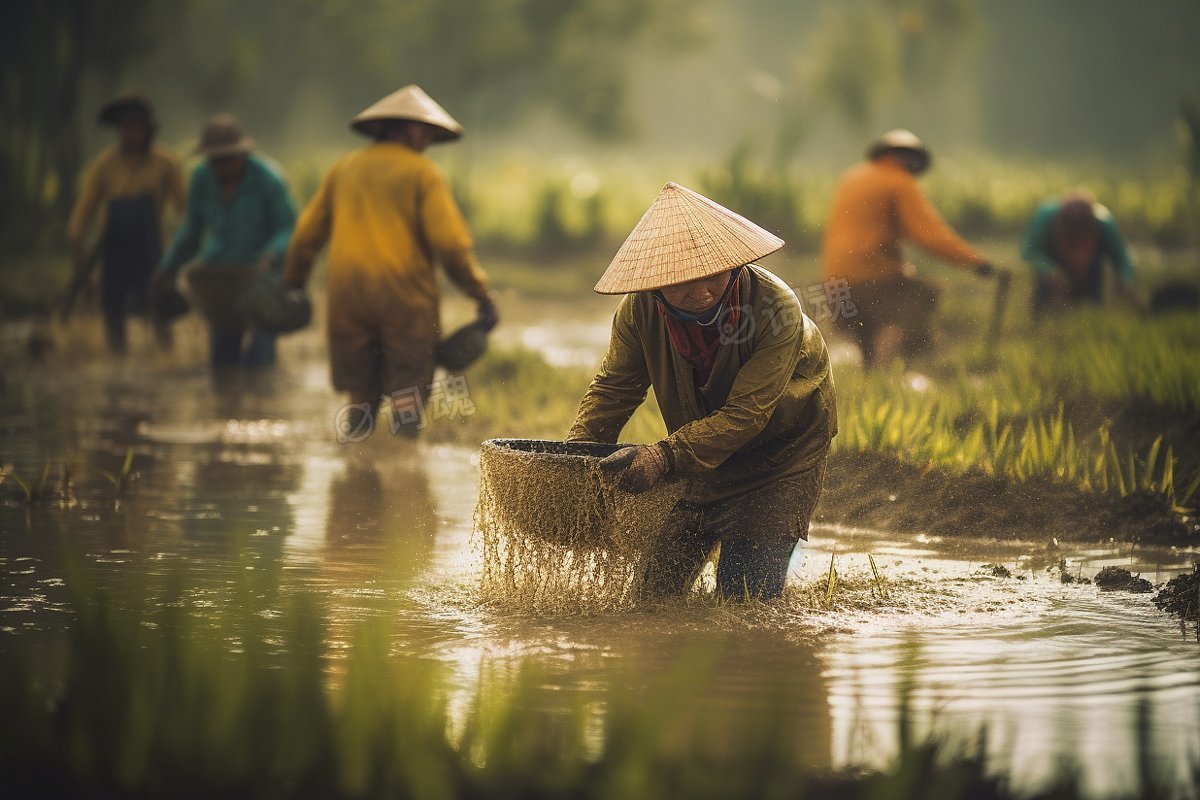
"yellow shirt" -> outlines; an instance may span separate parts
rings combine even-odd
[[[310,273],[316,256],[328,241],[328,283],[331,299],[347,284],[384,279],[401,294],[406,305],[437,304],[437,288],[434,263],[439,260],[455,284],[470,296],[479,299],[487,296],[487,279],[473,258],[473,239],[447,184],[435,165],[425,156],[398,142],[377,142],[350,153],[333,166],[298,220],[290,245],[285,272],[288,282],[302,283]]]
[[[900,277],[905,263],[901,247],[901,240],[909,240],[951,264],[968,268],[986,260],[955,233],[923,194],[915,177],[894,159],[885,156],[851,168],[843,177],[836,191],[825,230],[822,252],[823,274],[826,279],[845,278],[852,282]]]
[[[97,208],[102,210],[114,199],[150,194],[154,197],[160,228],[165,236],[163,217],[168,203],[177,215],[182,213],[186,199],[183,173],[178,159],[163,149],[155,147],[144,157],[132,157],[122,154],[116,146],[106,150],[93,161],[84,178],[82,189],[72,212],[68,227],[68,240],[75,244],[82,244]]]

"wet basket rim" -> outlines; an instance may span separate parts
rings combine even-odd
[[[569,461],[590,460],[599,460],[626,446],[618,444],[580,441],[567,442],[552,440],[507,438],[499,438],[483,441],[481,449],[487,451],[537,455],[545,459]]]

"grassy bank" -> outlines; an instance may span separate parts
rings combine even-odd
[[[957,302],[946,304],[946,341],[933,358],[890,371],[865,373],[856,364],[840,363],[835,370],[841,429],[834,446],[848,472],[832,471],[829,479],[851,481],[868,465],[849,456],[875,454],[885,459],[866,470],[878,478],[880,491],[893,484],[912,496],[911,467],[930,485],[972,485],[1008,497],[1007,487],[1037,487],[1045,502],[1044,515],[1059,507],[1077,516],[1072,538],[1113,535],[1097,523],[1097,514],[1130,523],[1144,518],[1150,530],[1163,532],[1161,513],[1174,511],[1178,525],[1158,538],[1177,542],[1188,537],[1186,523],[1200,501],[1200,358],[1200,317],[1143,318],[1107,310],[1086,310],[1050,319],[1037,331],[1012,325],[991,364],[982,363],[978,320],[986,317],[986,295],[969,294],[950,282]],[[529,351],[511,350],[493,352],[470,372],[477,413],[462,426],[431,428],[431,436],[470,442],[489,437],[562,438],[592,373],[584,368],[553,368]],[[626,442],[654,441],[666,433],[652,400],[637,411],[623,437]],[[997,526],[1023,506],[1018,500],[995,510]],[[1035,520],[1022,518],[1015,528],[1031,532]],[[1043,528],[1056,528],[1050,517],[1043,517]],[[949,520],[956,508],[939,509]],[[958,505],[970,507],[966,492]],[[864,499],[875,496],[861,486]]]
[[[1004,345],[993,370],[971,370],[963,362],[942,361],[934,377],[896,370],[866,373],[853,364],[836,369],[841,430],[835,444],[840,450],[892,452],[913,464],[953,474],[973,469],[1017,481],[1041,479],[1066,483],[1084,490],[1127,494],[1141,489],[1159,492],[1179,508],[1193,501],[1200,478],[1200,455],[1190,435],[1200,411],[1200,318],[1182,317],[1148,321],[1102,313],[1083,313],[1060,320],[1043,334],[1055,342],[1054,348],[1044,348],[1036,338],[1015,338]],[[471,372],[478,411],[467,429],[448,429],[442,434],[470,440],[471,434],[559,438],[572,421],[579,398],[592,374],[588,370],[552,368],[528,351],[503,351],[490,355]],[[651,441],[664,431],[654,407],[640,408],[625,435],[628,441]]]
[[[276,639],[265,636],[261,601],[248,585],[235,586],[236,602],[221,612],[192,610],[179,580],[179,598],[163,607],[119,610],[76,575],[71,584],[73,625],[63,646],[36,650],[23,639],[5,641],[0,652],[0,767],[6,797],[473,798],[541,797],[608,798],[670,797],[900,798],[1081,798],[1085,795],[1067,759],[1054,784],[1028,793],[1013,790],[1006,772],[988,761],[985,738],[919,738],[907,710],[908,681],[899,688],[898,755],[883,769],[818,770],[806,759],[808,733],[787,716],[797,688],[772,687],[776,701],[751,718],[729,710],[700,713],[701,676],[721,653],[717,644],[655,677],[615,681],[596,702],[559,712],[539,710],[537,672],[527,667],[512,674],[483,675],[465,707],[450,704],[440,671],[427,663],[389,655],[387,623],[382,618],[362,625],[345,657],[333,659],[324,651],[324,615],[307,597],[285,604],[286,632]],[[1134,799],[1179,796],[1156,771],[1145,711],[1129,737],[1140,749]]]

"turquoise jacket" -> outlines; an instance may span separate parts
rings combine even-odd
[[[198,256],[200,261],[207,264],[257,264],[266,256],[276,268],[281,267],[296,219],[296,211],[287,188],[278,172],[263,159],[252,154],[247,157],[246,171],[232,200],[225,201],[215,173],[206,160],[196,166],[191,175],[185,218],[161,262],[160,269],[173,277],[184,265]]]
[[[1039,206],[1027,228],[1022,249],[1022,258],[1033,267],[1037,278],[1044,277],[1060,267],[1055,254],[1053,227],[1054,219],[1061,206],[1061,200],[1049,200]],[[1097,203],[1093,206],[1096,219],[1100,226],[1100,245],[1097,250],[1096,259],[1089,271],[1099,268],[1105,259],[1111,261],[1114,269],[1127,283],[1134,282],[1134,268],[1128,249],[1112,215],[1105,207]]]

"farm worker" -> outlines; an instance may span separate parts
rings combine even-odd
[[[393,430],[411,436],[425,423],[424,407],[434,374],[434,347],[439,338],[439,294],[434,262],[440,262],[453,284],[476,301],[479,319],[491,327],[497,323],[497,310],[489,292],[488,279],[475,258],[471,234],[443,176],[423,153],[430,144],[455,140],[463,134],[461,125],[419,87],[411,84],[375,103],[352,120],[352,128],[374,142],[345,156],[332,167],[298,221],[286,261],[285,282],[301,288],[305,284],[318,252],[329,242],[327,289],[327,328],[333,386],[349,395],[352,406],[359,408],[359,419],[339,420],[340,433],[372,429],[381,398],[391,406]]]
[[[916,178],[930,166],[931,153],[913,133],[898,129],[885,133],[869,146],[866,161],[849,169],[839,180],[825,229],[822,251],[823,275],[826,285],[843,284],[849,297],[834,316],[834,324],[847,330],[856,340],[865,366],[886,365],[901,356],[919,354],[932,346],[932,319],[940,292],[936,286],[916,276],[915,267],[904,258],[901,243],[909,240],[942,260],[986,276],[994,271],[991,264],[953,231],[921,191]]]
[[[126,318],[128,310],[147,311],[149,282],[160,257],[165,238],[164,216],[168,205],[177,213],[182,213],[185,197],[184,179],[178,159],[153,143],[158,125],[149,99],[133,93],[119,96],[101,107],[99,122],[117,129],[117,144],[101,153],[88,168],[67,229],[77,275],[87,270],[91,259],[85,251],[85,240],[98,210],[103,219],[98,255],[102,265],[101,298],[108,346],[113,353],[123,354],[127,349]],[[169,346],[169,331],[165,325],[157,325],[156,332],[160,345]]]
[[[718,589],[724,596],[773,598],[782,594],[791,553],[799,539],[804,539],[820,492],[830,445],[837,428],[833,381],[824,340],[787,284],[753,262],[781,248],[782,240],[735,213],[678,184],[668,182],[616,255],[594,289],[600,294],[624,294],[613,321],[610,344],[599,371],[583,397],[567,440],[613,443],[651,386],[670,435],[657,443],[624,447],[602,461],[603,468],[619,473],[618,486],[634,493],[649,490],[670,473],[692,478],[687,492],[671,511],[650,558],[640,591],[648,598],[687,593],[716,543],[721,546],[717,572]]]
[[[198,264],[189,274],[196,293],[210,296],[209,303],[228,307],[207,310],[228,321],[220,324],[210,314],[210,363],[219,388],[228,388],[239,368],[260,369],[275,364],[275,336],[265,333],[248,334],[235,306],[256,269],[280,273],[295,220],[295,207],[277,165],[254,153],[254,142],[235,117],[223,113],[207,120],[194,153],[205,158],[191,172],[186,215],[155,275],[155,289],[172,285],[182,267],[198,257]]]
[[[1027,228],[1021,255],[1032,267],[1036,281],[1033,296],[1033,312],[1038,318],[1047,307],[1069,305],[1081,302],[1099,303],[1103,298],[1104,261],[1110,262],[1119,279],[1115,284],[1116,289],[1134,308],[1141,308],[1142,304],[1135,287],[1134,266],[1123,238],[1111,213],[1085,190],[1075,190],[1059,198],[1046,201],[1036,211]]]

